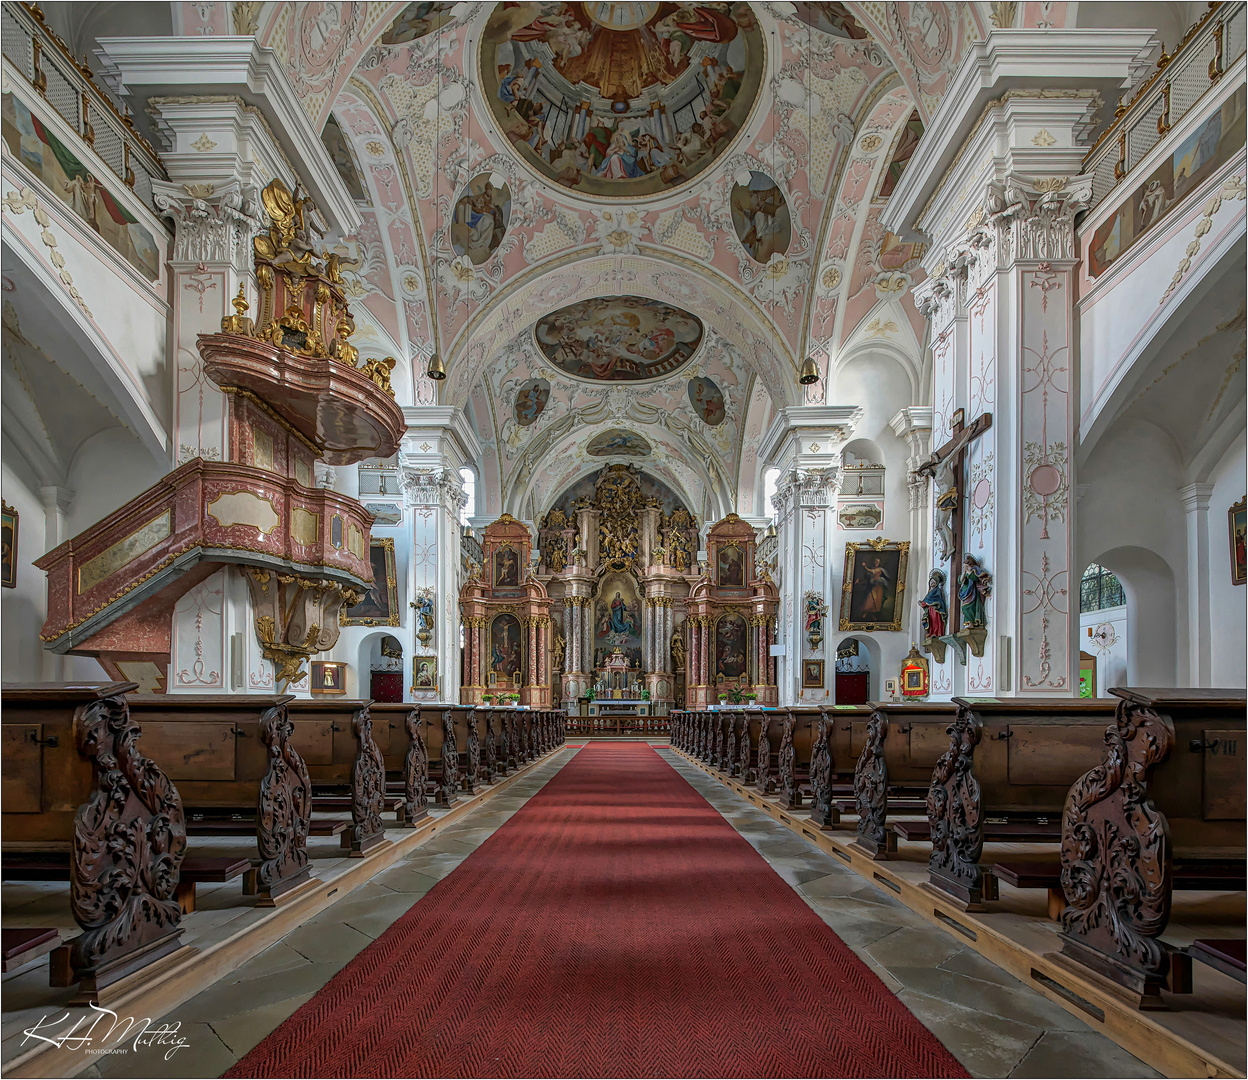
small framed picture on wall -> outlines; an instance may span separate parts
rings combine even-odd
[[[1248,580],[1248,552],[1245,547],[1248,542],[1248,509],[1248,498],[1243,498],[1231,506],[1228,515],[1232,585],[1238,586],[1245,585]]]
[[[0,586],[11,588],[16,587],[18,527],[18,515],[15,509],[3,502],[0,517]]]
[[[824,667],[825,661],[821,659],[805,659],[802,665],[802,689],[823,689],[825,685]]]
[[[314,694],[331,695],[345,695],[345,680],[346,664],[342,662],[329,662],[313,661],[311,665],[311,679],[310,692]]]

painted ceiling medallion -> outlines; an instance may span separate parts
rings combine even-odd
[[[455,2],[431,3],[410,3],[402,10],[382,36],[381,44],[392,45],[406,43],[423,37],[452,21]]]
[[[631,296],[595,298],[571,304],[539,319],[534,329],[536,342],[546,359],[567,374],[595,381],[622,382],[650,380],[669,376],[684,366],[696,352],[704,333],[703,323],[692,313],[659,301]]]
[[[726,416],[725,402],[722,391],[714,381],[705,377],[696,377],[689,380],[688,387],[688,394],[695,413],[703,422],[712,427],[722,424]]]
[[[526,427],[534,423],[544,410],[550,398],[550,385],[545,379],[533,378],[523,383],[517,393],[514,409],[516,422],[522,427]]]
[[[452,250],[459,256],[467,255],[473,265],[480,265],[487,261],[502,241],[510,220],[512,201],[509,187],[505,182],[499,187],[494,186],[490,174],[483,173],[471,179],[461,193],[455,205],[450,233]]]
[[[772,179],[762,172],[750,171],[748,185],[735,183],[730,196],[731,217],[736,234],[752,258],[759,263],[766,264],[777,254],[782,255],[787,252],[792,238],[791,216],[784,195]]]
[[[483,93],[498,124],[523,160],[547,178],[589,196],[627,199],[666,193],[685,184],[720,156],[743,128],[758,95],[765,64],[763,35],[748,3],[711,3],[695,6],[666,3],[549,3],[545,4],[498,4],[484,29],[481,51]]]
[[[587,444],[586,453],[595,457],[644,457],[650,455],[652,448],[648,441],[638,434],[621,429],[612,429],[598,434]]]

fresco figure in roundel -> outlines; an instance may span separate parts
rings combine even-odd
[[[652,449],[648,441],[638,434],[620,429],[611,429],[595,435],[586,446],[586,453],[591,456],[600,457],[622,456],[627,457],[644,457],[650,454]]]
[[[449,23],[453,19],[452,11],[456,4],[448,2],[408,3],[381,37],[381,43],[387,45],[400,44],[419,39]]]
[[[523,383],[517,393],[514,409],[515,418],[520,427],[526,427],[534,423],[544,410],[549,400],[550,386],[546,379],[534,378]]]
[[[511,213],[511,194],[507,183],[498,188],[492,184],[490,174],[483,173],[469,181],[455,204],[450,231],[451,245],[456,255],[466,255],[474,265],[480,265],[489,259],[504,237]]]
[[[689,380],[688,391],[690,401],[696,415],[709,426],[717,426],[723,422],[726,415],[725,402],[722,391],[711,379],[699,376]]]
[[[481,51],[483,90],[496,121],[522,158],[551,180],[589,195],[625,198],[662,193],[693,178],[721,154],[745,124],[756,99],[765,65],[763,35],[748,2],[689,5],[672,3],[543,3],[497,4],[484,29]]]
[[[758,171],[751,171],[749,185],[735,184],[730,195],[730,210],[735,232],[754,261],[765,264],[776,254],[782,255],[788,250],[792,237],[791,219],[789,209],[783,193],[770,177]]]
[[[534,330],[536,342],[547,360],[568,374],[597,381],[639,381],[669,376],[685,365],[695,353],[703,337],[703,324],[695,315],[660,301],[628,296],[594,298],[569,305],[538,320]]]

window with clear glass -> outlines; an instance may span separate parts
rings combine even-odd
[[[1085,570],[1081,583],[1080,612],[1090,612],[1125,605],[1125,594],[1120,581],[1113,573],[1102,566],[1093,563]]]
[[[780,472],[778,468],[773,467],[766,470],[763,477],[764,487],[764,514],[774,519],[775,513],[773,501]]]
[[[475,516],[476,511],[475,502],[475,474],[472,469],[465,467],[460,469],[460,473],[463,489],[467,498],[460,515],[461,525],[467,525],[471,516]]]

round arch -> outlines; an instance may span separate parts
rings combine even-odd
[[[1121,582],[1127,601],[1127,681],[1129,685],[1176,686],[1180,675],[1178,656],[1179,628],[1175,576],[1171,566],[1159,555],[1144,547],[1124,546],[1106,551],[1092,561],[1112,571]],[[1081,580],[1085,566],[1078,571]]]

